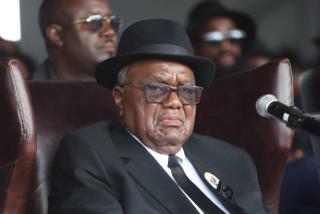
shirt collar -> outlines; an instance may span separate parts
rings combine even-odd
[[[185,160],[186,157],[184,151],[182,147],[179,152],[175,154],[179,159],[181,165],[182,164],[183,164]]]

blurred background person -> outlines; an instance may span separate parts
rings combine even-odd
[[[114,15],[108,1],[104,0],[44,0],[40,8],[39,17],[39,21],[42,34],[45,40],[48,53],[48,57],[37,70],[34,74],[33,79],[36,80],[94,80],[95,66],[100,62],[110,57],[115,55],[117,40],[117,34],[123,20],[118,16]]]
[[[217,72],[216,76],[220,77],[238,72],[242,61],[242,57],[245,51],[248,49],[255,38],[255,31],[256,27],[252,18],[248,15],[237,11],[229,10],[217,1],[205,0],[194,6],[191,10],[188,17],[187,30],[192,41],[195,53],[195,54],[209,58],[213,60],[217,68]]]

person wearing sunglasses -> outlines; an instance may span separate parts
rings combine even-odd
[[[183,26],[177,22],[161,19],[152,19],[137,22],[127,28],[120,38],[116,56],[106,59],[97,66],[95,78],[99,84],[112,91],[113,99],[120,114],[120,122],[101,121],[83,128],[64,137],[57,151],[51,175],[51,193],[49,199],[49,214],[63,213],[100,214],[112,213],[129,214],[229,214],[251,213],[260,214],[265,213],[254,164],[247,153],[237,147],[217,139],[193,133],[197,105],[201,99],[202,91],[209,87],[214,78],[215,68],[213,62],[207,58],[194,56],[191,43]]]
[[[255,25],[251,17],[243,13],[227,9],[217,1],[205,0],[193,7],[189,15],[189,17],[187,29],[192,41],[195,52],[198,55],[210,58],[214,61],[217,67],[217,73],[216,77],[219,77],[231,74],[239,71],[245,51],[249,48],[255,37]]]
[[[107,0],[44,0],[40,8],[39,17],[39,21],[42,34],[45,40],[48,53],[48,58],[37,70],[33,76],[33,80],[93,80],[96,65],[102,61],[115,55],[117,42],[117,35],[123,23],[123,19],[119,16],[113,13]]]

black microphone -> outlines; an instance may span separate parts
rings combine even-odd
[[[258,114],[263,117],[268,117],[273,116],[278,119],[279,119],[283,122],[290,128],[306,131],[307,132],[320,137],[320,120],[313,115],[305,113],[298,108],[294,106],[288,106],[279,102],[275,96],[270,94],[261,96],[256,103],[256,109]]]

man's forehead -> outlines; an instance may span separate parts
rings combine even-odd
[[[204,23],[200,29],[200,32],[204,32],[212,30],[224,30],[234,28],[236,27],[236,23],[231,18],[223,16],[218,16],[207,20],[208,21]]]
[[[111,8],[109,2],[105,0],[61,0],[61,10],[64,10],[67,14],[68,12],[73,14],[82,11],[79,11],[79,9],[83,11],[87,11],[86,10],[91,12],[91,10],[95,9],[99,10],[104,9],[111,11]]]
[[[190,68],[186,65],[182,63],[170,60],[156,59],[147,59],[145,60],[139,61],[132,64],[128,66],[130,72],[129,76],[132,78],[138,77],[147,79],[148,78],[163,80],[169,79],[173,77],[177,76],[185,81],[194,81],[194,75],[192,69]]]

